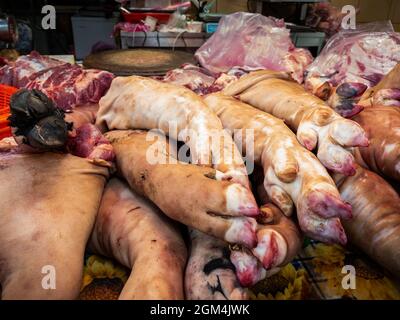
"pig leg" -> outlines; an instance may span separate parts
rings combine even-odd
[[[367,86],[361,83],[346,82],[342,84],[337,87],[329,98],[328,103],[337,113],[346,118],[350,118],[363,110],[362,106],[358,104],[358,102],[363,94],[366,90]]]
[[[242,101],[283,120],[297,135],[299,142],[309,150],[318,149],[317,156],[323,165],[330,170],[348,175],[355,174],[355,161],[350,148],[360,146],[368,146],[368,141],[362,128],[356,123],[342,117],[326,105],[323,101],[306,91],[302,86],[290,81],[275,77],[264,79],[247,88],[243,84],[257,78],[257,74],[251,73],[233,83],[223,90],[224,94],[237,97]]]
[[[190,300],[243,300],[248,298],[247,293],[239,284],[235,274],[235,268],[229,259],[229,252],[228,245],[224,242],[193,229],[190,230],[191,244],[191,248],[190,257],[186,268],[185,283],[186,298]]]
[[[394,88],[390,89],[382,89],[376,92],[372,98],[372,104],[375,105],[391,106],[400,107],[400,89],[398,88]]]
[[[154,143],[147,140],[147,133],[143,131],[118,130],[109,132],[105,135],[110,141],[116,154],[117,168],[118,173],[124,177],[133,190],[147,197],[157,205],[166,215],[175,220],[208,234],[232,243],[239,243],[249,247],[255,246],[255,231],[256,221],[250,217],[258,215],[259,211],[253,195],[248,189],[239,184],[228,181],[219,181],[221,174],[213,169],[182,163],[170,158],[169,154],[165,154],[165,160],[176,163],[160,163],[149,158],[149,154]]]
[[[186,248],[180,233],[170,220],[162,214],[162,212],[147,200],[139,196],[129,189],[129,186],[117,179],[112,179],[107,185],[104,193],[96,222],[88,247],[94,252],[114,258],[122,264],[132,270],[128,280],[121,293],[119,299],[143,299],[147,300],[166,299],[183,299],[183,275],[186,262]]]
[[[237,246],[233,248],[231,255],[231,262],[235,265],[237,276],[242,286],[252,286],[266,277],[270,276],[279,271],[279,268],[285,265],[295,257],[300,249],[302,241],[302,237],[296,225],[291,219],[287,217],[276,207],[272,204],[267,204],[261,207],[261,213],[258,219],[258,226],[257,235],[258,243],[256,247],[251,250]]]
[[[108,171],[106,168],[93,165],[84,159],[69,155],[52,153],[30,154],[21,154],[10,152],[0,153],[0,191],[1,195],[0,202],[0,281],[2,288],[2,299],[73,299],[78,296],[81,284],[84,250],[94,223]]]

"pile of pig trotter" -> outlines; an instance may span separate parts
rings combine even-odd
[[[396,278],[400,277],[400,199],[396,188],[400,179],[400,109],[396,93],[400,92],[400,69],[399,64],[377,84],[356,97],[357,113],[347,120],[333,102],[354,97],[355,83],[345,83],[336,88],[329,84],[329,96],[319,98],[293,79],[290,72],[275,70],[244,71],[239,69],[217,75],[195,65],[172,71],[162,80],[136,76],[116,77],[108,73],[55,62],[36,53],[0,68],[0,82],[21,88],[12,97],[10,107],[13,136],[0,140],[0,269],[1,299],[76,299],[80,292],[85,251],[114,259],[131,271],[119,297],[123,299],[248,299],[247,288],[277,272],[298,254],[305,237],[331,244],[352,245],[365,253]],[[43,285],[43,269],[52,266],[57,274],[56,287],[49,290]],[[207,81],[200,93],[190,89],[191,77]],[[181,83],[175,83],[178,75]]]

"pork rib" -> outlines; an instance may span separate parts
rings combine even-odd
[[[114,75],[105,71],[90,69],[84,69],[77,65],[73,65],[54,59],[42,56],[36,52],[32,52],[31,54],[18,58],[15,63],[11,63],[5,66],[0,69],[0,83],[11,85],[19,88],[36,89],[43,91],[46,95],[54,101],[57,107],[65,111],[69,111],[73,110],[75,106],[91,103],[97,103],[106,92],[110,85]]]

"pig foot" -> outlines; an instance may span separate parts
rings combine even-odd
[[[310,210],[316,214],[323,218],[327,218],[338,217],[345,219],[351,219],[352,213],[351,206],[348,204],[343,202],[339,197],[332,194],[324,190],[312,190],[306,197]]]
[[[257,246],[251,252],[255,255],[262,264],[265,269],[268,270],[281,264],[284,260],[287,254],[287,244],[284,238],[279,233],[274,230],[263,229],[258,232],[258,242]]]
[[[394,88],[390,89],[382,89],[376,92],[373,97],[372,99],[373,103],[373,105],[377,105],[392,106],[400,107],[400,89]]]
[[[255,231],[256,227],[256,220],[249,218],[232,218],[231,225],[225,234],[225,240],[230,243],[238,243],[243,245],[249,248],[255,247],[257,243],[257,239]]]
[[[347,238],[342,225],[339,218],[322,219],[318,216],[314,214],[299,214],[299,224],[302,230],[311,238],[321,241],[325,243],[339,243],[343,245],[347,244]]]
[[[242,286],[247,287],[251,286],[262,280],[266,277],[266,270],[262,266],[261,262],[246,248],[236,245],[231,247],[231,252],[230,259],[235,267],[236,271],[236,275],[239,281]]]
[[[363,107],[357,104],[360,99],[362,95],[366,90],[367,86],[361,83],[350,82],[346,82],[338,86],[335,93],[331,96],[328,102],[331,107],[338,113],[345,118],[349,118],[357,114],[363,110]]]
[[[190,229],[191,245],[191,251],[189,261],[186,269],[185,280],[186,297],[190,300],[243,300],[248,298],[246,291],[240,285],[235,274],[235,268],[229,259],[230,253],[226,243],[213,237],[209,236],[194,229]]]
[[[347,175],[353,175],[355,172],[355,160],[349,148],[358,146],[363,147],[368,146],[369,143],[365,133],[361,126],[350,120],[341,118],[331,110],[327,108],[321,108],[308,115],[309,119],[300,124],[297,134],[298,139],[308,150],[312,150],[318,146],[318,150],[317,157],[325,167],[333,171]]]

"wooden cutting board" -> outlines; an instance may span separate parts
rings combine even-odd
[[[93,54],[86,57],[83,62],[83,66],[86,68],[92,68],[109,71],[119,76],[139,75],[144,76],[156,76],[163,75],[169,70],[177,68],[186,63],[195,63],[193,55],[189,53],[181,51],[176,51],[161,49],[153,49],[142,48],[138,49],[111,50]]]

